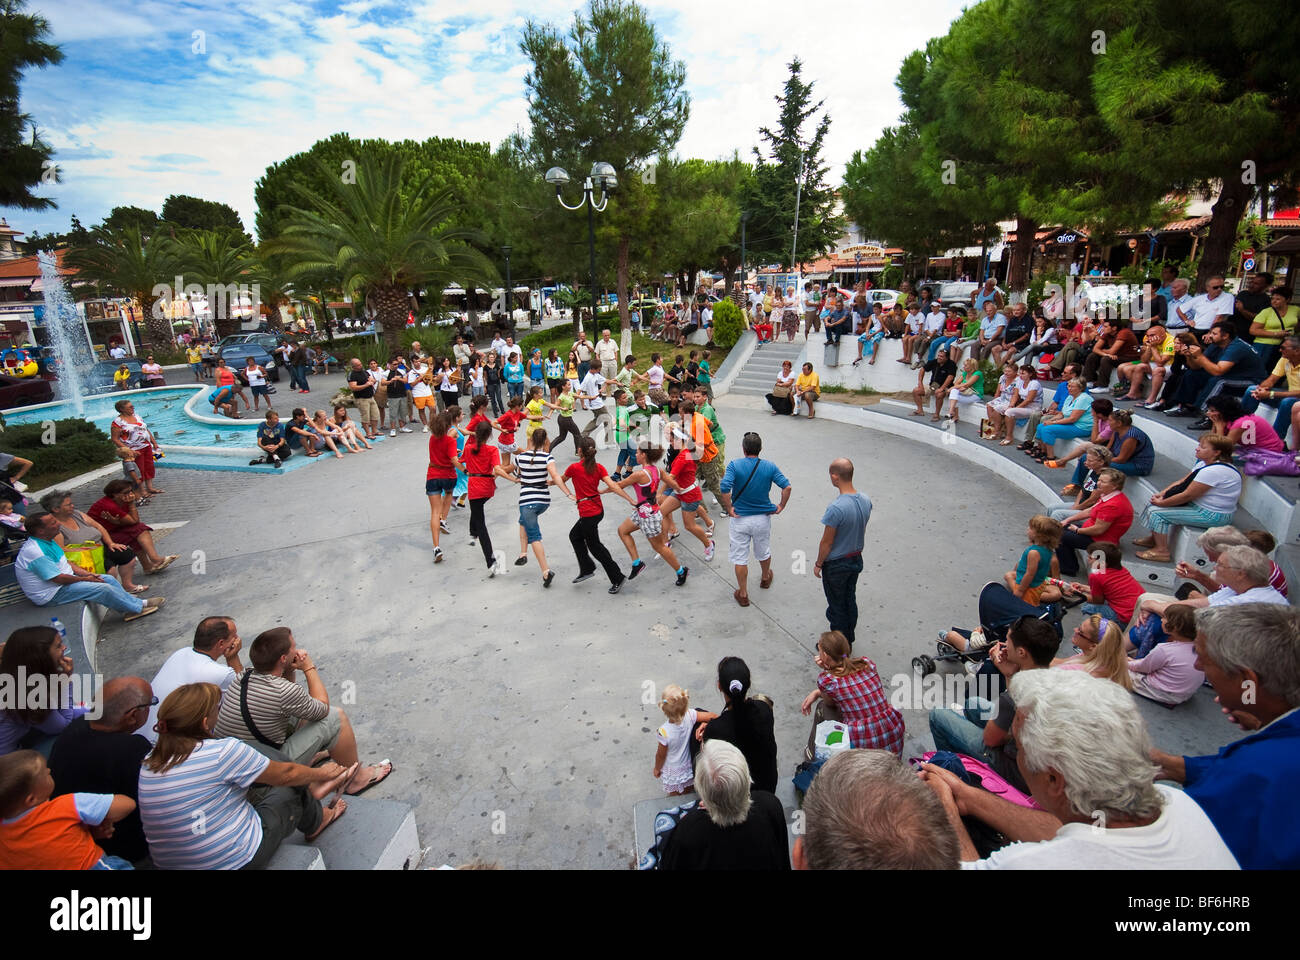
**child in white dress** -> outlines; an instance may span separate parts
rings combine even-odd
[[[696,722],[714,720],[718,714],[690,708],[687,690],[671,684],[665,687],[660,705],[668,721],[655,732],[659,744],[656,754],[653,775],[661,780],[665,793],[670,796],[693,792],[693,771],[690,752],[690,739]]]

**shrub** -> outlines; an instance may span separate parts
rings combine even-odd
[[[79,418],[54,421],[53,443],[42,442],[50,436],[40,423],[8,426],[3,432],[3,445],[5,452],[33,461],[32,475],[64,474],[97,468],[113,462],[116,458],[115,448],[107,435],[93,423]]]
[[[721,347],[730,348],[736,344],[744,328],[742,311],[731,299],[727,298],[715,303],[713,311],[713,342]]]

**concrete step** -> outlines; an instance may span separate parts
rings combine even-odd
[[[280,846],[267,865],[266,870],[283,871],[325,870],[325,862],[320,850],[317,847],[285,842]]]
[[[359,796],[347,798],[348,808],[342,819],[330,827],[311,845],[304,844],[300,833],[286,841],[275,857],[283,855],[295,864],[310,862],[310,855],[299,851],[315,850],[323,862],[323,870],[407,870],[418,868],[421,855],[413,811],[409,806],[398,801]],[[272,869],[304,869],[299,866],[275,868],[273,858]]]

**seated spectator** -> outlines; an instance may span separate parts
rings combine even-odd
[[[10,691],[3,699],[11,702],[0,704],[0,756],[28,746],[48,756],[54,740],[72,721],[87,711],[86,705],[73,705],[73,686],[67,681],[74,669],[63,637],[51,626],[34,626],[16,629],[0,649],[0,690]],[[39,702],[35,698],[29,703],[24,696],[29,688],[41,690],[44,695]],[[58,703],[50,703],[47,697],[52,694],[58,697]]]
[[[857,366],[865,356],[870,357],[867,365],[875,365],[877,358],[877,348],[886,335],[886,331],[883,320],[883,307],[881,303],[876,303],[872,314],[865,320],[863,329],[858,332],[857,340],[858,346],[858,355],[851,365]]]
[[[1098,500],[1086,511],[1081,511],[1064,518],[1062,535],[1055,549],[1061,575],[1076,576],[1079,570],[1077,551],[1081,549],[1088,553],[1095,542],[1108,542],[1118,545],[1133,523],[1134,512],[1132,504],[1123,491],[1127,477],[1123,473],[1111,467],[1099,471],[1096,490]]]
[[[1069,396],[1068,389],[1069,380],[1078,376],[1080,370],[1077,364],[1068,364],[1063,372],[1064,379],[1057,386],[1052,397],[1044,408],[1031,414],[1027,421],[1025,438],[1017,449],[1031,456],[1037,455],[1038,451],[1035,436],[1043,417],[1049,414],[1059,414],[1061,406]]]
[[[983,402],[984,375],[975,359],[968,357],[962,362],[962,368],[948,397],[948,404],[946,418],[951,420],[958,418],[958,405],[967,406],[977,403]]]
[[[1114,410],[1109,414],[1110,438],[1108,445],[1113,453],[1110,466],[1129,476],[1148,476],[1154,468],[1155,456],[1154,445],[1146,432],[1133,425],[1131,412],[1126,410]],[[1095,410],[1100,401],[1094,403]]]
[[[1011,446],[1015,443],[1014,430],[1016,422],[1021,419],[1027,420],[1035,413],[1041,411],[1041,384],[1035,377],[1033,366],[1024,365],[1019,368],[1010,402],[1006,407],[999,410],[999,416],[994,422],[995,433],[1000,429],[1004,429],[1004,437],[999,443],[1003,446]]]
[[[1068,483],[1060,492],[1063,497],[1074,497],[1074,503],[1068,506],[1049,509],[1049,515],[1054,519],[1062,521],[1079,513],[1086,512],[1099,501],[1101,495],[1096,492],[1101,470],[1108,468],[1113,455],[1109,448],[1101,445],[1089,444],[1083,453],[1081,461],[1085,470],[1080,483]]]
[[[1208,528],[1197,537],[1196,544],[1209,562],[1208,568],[1211,573],[1222,551],[1231,546],[1246,546],[1252,544],[1246,534],[1231,525]],[[1175,578],[1191,581],[1182,585],[1176,592],[1177,599],[1184,600],[1203,599],[1223,586],[1208,573],[1204,573],[1198,566],[1181,561],[1175,567]],[[1193,605],[1202,607],[1205,603],[1197,603]]]
[[[1277,546],[1277,540],[1273,535],[1261,529],[1247,531],[1245,535],[1250,544],[1266,556],[1272,554]],[[1287,580],[1285,575],[1274,560],[1270,559],[1271,571],[1269,585],[1284,597],[1289,597]]]
[[[1194,647],[1196,632],[1195,619],[1196,609],[1186,604],[1176,603],[1166,607],[1161,617],[1161,626],[1167,640],[1154,646],[1144,658],[1128,660],[1128,668],[1132,677],[1134,692],[1146,698],[1171,706],[1182,703],[1191,698],[1205,682],[1205,675],[1196,665],[1196,653]]]
[[[807,418],[812,420],[815,416],[814,404],[820,398],[820,383],[819,376],[815,373],[811,362],[805,362],[802,367],[802,372],[796,381],[795,388],[794,403],[796,410],[803,404],[807,404]]]
[[[1040,810],[1015,805],[930,764],[923,765],[923,777],[941,799],[961,843],[963,866],[979,869],[1236,869],[1237,861],[1207,814],[1190,794],[1156,783],[1149,736],[1134,700],[1125,690],[1077,671],[1026,671],[1010,679],[1010,693],[1016,704],[1014,728],[1019,751],[1018,765]],[[1013,841],[981,861],[962,821],[962,815],[975,818]]]
[[[1044,515],[1037,515],[1029,519],[1027,534],[1029,545],[1023,552],[1015,570],[1004,573],[1004,581],[1007,587],[1016,597],[1033,606],[1037,606],[1059,600],[1061,596],[1059,589],[1047,583],[1048,579],[1060,576],[1054,553],[1061,539],[1062,527],[1059,522]]]
[[[918,375],[917,385],[911,393],[916,409],[913,414],[919,416],[924,414],[923,403],[929,397],[933,397],[934,405],[934,412],[930,419],[933,423],[941,421],[941,405],[949,395],[957,376],[957,366],[945,350],[938,358],[927,362]],[[926,372],[930,373],[930,382],[928,387],[923,384]]]
[[[1036,367],[1043,355],[1052,351],[1057,342],[1057,331],[1051,320],[1047,318],[1041,305],[1033,309],[1033,326],[1020,349],[1011,356],[1011,360],[1019,364],[1026,364]]]
[[[1243,869],[1300,869],[1300,831],[1294,830],[1295,798],[1300,792],[1300,653],[1300,613],[1293,607],[1274,604],[1250,604],[1197,612],[1196,664],[1213,686],[1223,711],[1247,735],[1209,756],[1176,756],[1153,750],[1150,757],[1161,767],[1161,777],[1183,785],[1187,795],[1204,809]]]
[[[374,766],[359,766],[356,738],[348,714],[330,705],[328,692],[307,650],[297,648],[290,628],[278,627],[262,632],[252,643],[249,654],[252,667],[224,691],[214,735],[261,743],[281,751],[290,762],[310,764],[322,750],[342,766],[356,769],[346,789],[347,796],[357,796],[386,779],[394,767],[387,759]],[[296,683],[296,670],[302,670],[308,685],[306,691]]]
[[[309,422],[304,408],[295,408],[292,413],[292,419],[285,425],[285,439],[290,449],[301,449],[307,457],[315,457],[320,455],[321,451],[317,450],[316,446],[319,441]]]
[[[1171,561],[1170,544],[1176,526],[1210,527],[1230,524],[1242,491],[1242,474],[1230,461],[1234,447],[1230,439],[1208,433],[1201,436],[1196,451],[1198,459],[1192,470],[1179,481],[1170,485],[1151,497],[1150,504],[1144,511],[1140,521],[1152,534],[1148,537],[1135,541],[1135,546],[1148,548],[1137,557],[1152,562],[1167,562]]]
[[[1240,454],[1250,450],[1259,450],[1282,452],[1285,448],[1281,438],[1268,421],[1258,415],[1245,413],[1238,398],[1231,395],[1221,394],[1206,402],[1207,416],[1211,423],[1210,432],[1220,436],[1225,436],[1235,444],[1235,453]]]
[[[54,742],[49,761],[50,772],[55,780],[55,796],[67,794],[112,794],[126,796],[136,803],[140,765],[151,748],[151,743],[137,732],[144,724],[152,707],[158,702],[147,682],[137,676],[108,680],[99,695],[100,714],[95,720],[85,715],[74,719]],[[106,853],[136,864],[148,857],[148,849],[138,811],[133,808],[129,815],[117,820],[113,834],[102,839],[100,845]]]
[[[1098,397],[1093,400],[1092,409],[1093,421],[1089,438],[1075,445],[1069,454],[1062,457],[1050,458],[1040,458],[1038,454],[1033,455],[1051,469],[1060,469],[1068,465],[1072,460],[1079,459],[1070,485],[1078,486],[1086,472],[1081,459],[1091,444],[1111,448],[1113,429],[1109,418],[1113,410],[1113,403],[1109,398]]]
[[[1175,355],[1176,336],[1160,323],[1154,323],[1145,332],[1140,353],[1137,360],[1121,364],[1116,368],[1117,385],[1129,385],[1122,398],[1136,401],[1135,406],[1141,408],[1155,405],[1166,377],[1170,371]],[[1151,385],[1145,401],[1141,400],[1143,382],[1149,374]]]
[[[1044,415],[1036,435],[1039,446],[1038,460],[1044,461],[1056,458],[1055,443],[1061,440],[1090,436],[1093,426],[1093,397],[1085,391],[1085,383],[1081,377],[1070,381],[1067,387],[1068,395],[1058,415]]]
[[[140,815],[154,864],[164,870],[260,869],[266,866],[285,837],[297,827],[309,843],[348,809],[341,797],[322,810],[321,800],[343,788],[357,771],[328,761],[316,768],[284,761],[277,751],[260,751],[234,738],[213,738],[222,695],[217,685],[197,682],[177,688],[163,700],[158,713],[159,739],[140,772],[138,790]]]
[[[238,653],[243,645],[235,623],[231,618],[220,616],[209,616],[200,621],[195,630],[192,645],[175,651],[167,659],[152,680],[151,686],[156,699],[163,700],[175,689],[190,683],[212,683],[225,692],[244,669]],[[151,744],[157,742],[156,724],[158,708],[156,703],[150,709],[144,727],[139,731]]]
[[[1272,425],[1275,432],[1285,440],[1293,422],[1293,414],[1300,396],[1300,337],[1293,334],[1284,338],[1281,347],[1281,357],[1273,368],[1271,374],[1242,396],[1242,406],[1247,413],[1254,413],[1261,401],[1274,405],[1277,411]],[[1293,449],[1300,446],[1300,430],[1293,439]]]
[[[725,740],[741,750],[758,789],[774,793],[777,782],[777,746],[774,733],[774,719],[770,698],[756,696],[747,697],[751,682],[750,670],[740,657],[723,657],[718,666],[717,687],[724,697],[725,707],[717,718],[696,729],[696,739],[701,742],[712,740]]]
[[[1003,367],[1001,376],[996,387],[995,396],[986,403],[986,418],[988,422],[987,432],[983,434],[982,439],[995,439],[1001,435],[1001,414],[1009,408],[1015,397],[1018,382],[1017,369],[1014,364],[1007,363]]]
[[[98,575],[70,564],[57,540],[59,524],[51,514],[40,512],[27,516],[25,525],[29,535],[15,559],[15,577],[25,596],[37,606],[56,605],[78,601],[94,602],[124,613],[124,621],[131,621],[154,613],[166,601],[161,596],[145,601],[129,593],[112,577]]]
[[[1080,611],[1086,616],[1099,614],[1123,626],[1131,621],[1144,591],[1142,586],[1122,564],[1122,555],[1119,547],[1113,542],[1099,541],[1090,546],[1087,551],[1090,561],[1087,585],[1072,582],[1069,586],[1071,590],[1088,597],[1088,601],[1081,605]]]
[[[710,740],[700,751],[695,770],[695,784],[702,801],[702,806],[686,814],[668,837],[659,869],[664,870],[790,870],[790,859],[784,811],[780,802],[772,793],[751,786],[750,772],[742,751],[728,743]]]
[[[285,427],[281,425],[279,416],[274,410],[268,409],[265,415],[265,423],[258,426],[256,438],[258,447],[263,453],[262,458],[250,461],[250,465],[264,463],[273,465],[278,470],[282,465],[282,461],[293,455],[285,436]]]
[[[1113,371],[1120,365],[1137,360],[1140,356],[1141,349],[1136,336],[1125,321],[1111,318],[1102,321],[1099,335],[1084,363],[1083,378],[1093,385],[1093,392],[1109,393],[1109,382]]]
[[[945,750],[967,755],[984,761],[1012,785],[1027,793],[1027,786],[1016,764],[1016,744],[1010,730],[1017,706],[1008,692],[1002,692],[997,705],[978,697],[967,698],[962,711],[946,708],[935,708],[929,712],[929,723],[936,750]],[[1020,672],[1048,668],[1061,642],[1053,626],[1035,617],[1025,616],[1014,622],[1008,630],[1006,643],[993,644],[989,656],[1003,677],[1011,678]],[[968,650],[980,649],[974,642],[966,644]]]
[[[1029,348],[1030,338],[1035,328],[1035,319],[1030,315],[1027,305],[1022,301],[1009,306],[1003,345],[994,346],[989,357],[995,365],[1010,363],[1029,364],[1027,355],[1024,360],[1018,359],[1020,354]]]
[[[71,494],[61,490],[53,490],[40,498],[40,505],[51,513],[59,525],[59,533],[55,540],[66,549],[69,544],[96,543],[102,547],[106,575],[112,575],[116,572],[127,592],[136,595],[147,592],[148,586],[134,584],[133,576],[136,559],[135,552],[123,544],[118,544],[103,526],[75,509]]]
[[[1068,657],[1054,659],[1050,665],[1055,668],[1084,671],[1097,678],[1112,681],[1127,689],[1132,689],[1124,640],[1123,625],[1100,614],[1094,614],[1085,618],[1074,630],[1071,641],[1077,652]]]
[[[56,784],[41,754],[33,750],[21,750],[0,757],[0,863],[7,869],[50,870],[130,870],[132,865],[119,857],[108,854],[94,841],[112,835],[114,824],[135,810],[136,803],[125,795],[83,793],[67,794],[51,799]]]
[[[1264,364],[1250,344],[1238,338],[1232,320],[1216,321],[1206,335],[1205,346],[1179,344],[1178,348],[1188,368],[1172,398],[1174,406],[1164,411],[1169,416],[1200,416],[1209,399],[1224,392],[1239,396],[1262,380],[1265,374]],[[1207,417],[1192,424],[1191,430],[1205,430],[1211,427]]]
[[[804,832],[797,837],[792,854],[793,866],[800,870],[928,870],[957,869],[959,862],[957,839],[940,801],[898,757],[884,750],[856,749],[833,754],[816,776],[803,799]]]
[[[774,415],[793,415],[796,411],[793,396],[797,379],[792,370],[792,362],[786,359],[782,364],[781,370],[777,375],[772,392],[766,395],[766,399]]]
[[[1066,365],[1075,365],[1082,373],[1082,364],[1088,356],[1097,335],[1096,328],[1087,314],[1076,312],[1076,316],[1064,319],[1058,329],[1058,349],[1049,367],[1054,370],[1063,372]]]
[[[152,535],[152,528],[141,521],[137,507],[138,496],[134,484],[127,480],[119,478],[111,481],[103,488],[104,496],[94,502],[87,512],[88,517],[99,523],[112,537],[114,542],[134,552],[146,574],[157,574],[179,559],[179,555],[162,556],[157,552]]]
[[[904,737],[904,722],[901,713],[889,703],[875,664],[867,658],[852,658],[849,641],[841,631],[823,632],[818,642],[815,661],[822,671],[817,678],[817,688],[808,694],[800,708],[805,717],[812,712],[813,720],[804,760],[813,761],[817,725],[829,719],[849,726],[850,747],[882,749],[901,755]]]

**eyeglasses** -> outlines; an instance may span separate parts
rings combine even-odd
[[[1224,284],[1220,284],[1216,285],[1208,285],[1206,289],[1213,290],[1223,289]]]
[[[148,703],[140,704],[136,705],[133,709],[147,709],[159,705],[160,701],[158,697],[155,694]]]

